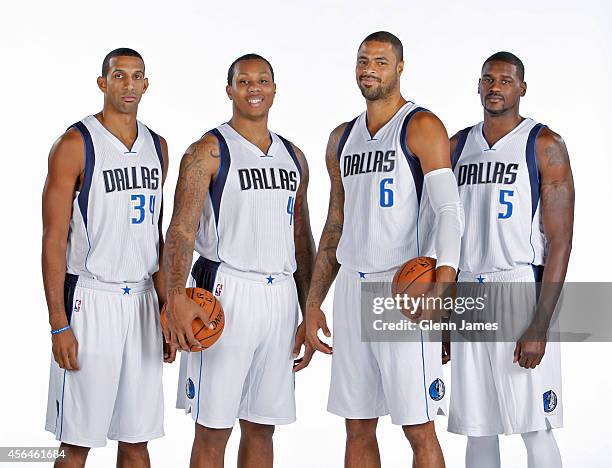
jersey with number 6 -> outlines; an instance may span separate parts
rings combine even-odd
[[[137,121],[137,138],[130,150],[93,116],[88,116],[71,127],[79,131],[83,139],[85,156],[84,172],[81,190],[75,193],[68,238],[67,259],[67,269],[69,273],[111,283],[138,282],[150,278],[158,269],[158,223],[162,201],[162,176],[163,160],[159,136]]]
[[[296,194],[300,183],[301,167],[290,142],[270,131],[271,145],[265,153],[226,123],[209,132],[218,139],[220,151],[220,163],[218,171],[211,184],[200,220],[196,241],[196,250],[201,256],[239,271],[268,274],[293,274],[296,268],[294,237],[294,206]]]
[[[409,150],[406,139],[409,120],[418,112],[426,110],[408,101],[374,136],[369,134],[366,111],[352,121],[348,123],[340,141],[337,154],[345,193],[343,231],[337,250],[337,259],[340,264],[356,272],[367,273],[387,271],[396,268],[409,259],[422,255],[432,255],[434,216],[423,182],[424,177],[419,161]]]
[[[540,195],[539,176],[536,155],[536,138],[544,126],[527,117],[510,132],[492,146],[487,143],[483,133],[483,122],[459,132],[456,149],[452,158],[460,196],[465,212],[466,225],[462,241],[459,269],[475,273],[508,270],[521,265],[543,265],[545,260],[545,244],[540,211]]]

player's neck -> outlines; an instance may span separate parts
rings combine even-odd
[[[516,112],[499,115],[492,115],[485,112],[483,127],[483,134],[489,145],[492,146],[509,133],[525,119]]]
[[[366,100],[367,108],[367,128],[371,135],[375,135],[386,123],[393,118],[398,111],[407,101],[403,98],[401,94],[397,93],[387,98],[375,100],[374,101]]]
[[[268,121],[267,116],[259,119],[247,119],[235,113],[229,122],[228,122],[231,127],[244,138],[256,146],[260,148],[263,153],[266,153],[270,146],[271,142],[271,136],[267,125]]]
[[[129,149],[132,147],[138,135],[137,122],[137,118],[136,113],[120,113],[111,108],[105,107],[101,112],[95,115],[95,116],[105,128],[119,140]]]

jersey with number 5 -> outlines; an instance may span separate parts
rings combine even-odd
[[[545,260],[545,243],[540,212],[540,195],[539,176],[536,155],[536,138],[544,126],[527,117],[511,131],[492,146],[487,143],[483,133],[483,122],[459,132],[456,149],[452,157],[453,167],[457,179],[460,197],[464,207],[466,223],[461,248],[460,269],[476,273],[508,270],[520,265],[543,265]]]
[[[83,138],[85,158],[83,179],[80,191],[75,193],[69,230],[67,254],[67,269],[69,273],[111,283],[136,282],[147,279],[158,270],[159,260],[158,250],[159,246],[158,224],[162,202],[162,176],[163,160],[159,136],[137,121],[137,137],[132,148],[128,148],[93,116],[89,116],[71,126],[79,132]]]
[[[423,182],[423,174],[419,160],[410,152],[406,140],[408,123],[417,112],[427,111],[411,102],[406,102],[397,112],[374,136],[369,134],[366,111],[348,124],[340,140],[337,155],[345,194],[343,231],[337,250],[337,260],[343,266],[361,273],[383,272],[396,268],[409,259],[422,255],[433,256],[433,227],[434,216]]]

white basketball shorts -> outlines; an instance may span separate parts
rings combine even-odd
[[[225,316],[225,328],[219,340],[209,348],[195,353],[181,353],[181,367],[177,397],[177,407],[185,409],[198,424],[211,428],[232,428],[236,419],[271,425],[289,424],[296,420],[292,353],[299,312],[296,285],[291,275],[276,276],[242,272],[231,269],[225,265],[200,258],[193,267],[191,284],[211,291],[221,303]]]
[[[332,371],[328,405],[328,411],[348,419],[368,419],[390,414],[393,425],[415,425],[431,421],[439,414],[444,414],[446,407],[445,387],[442,373],[441,342],[427,339],[420,330],[404,331],[416,335],[404,341],[363,342],[361,330],[361,285],[363,281],[372,281],[380,284],[380,297],[391,297],[390,286],[394,272],[388,272],[364,275],[341,267],[335,284],[334,305]]]
[[[60,368],[52,356],[46,423],[46,430],[54,433],[57,440],[74,445],[88,447],[103,447],[108,439],[132,443],[148,441],[163,436],[163,402],[162,379],[163,352],[158,300],[151,280],[138,283],[110,284],[68,274],[65,285],[65,302],[70,325],[78,344],[77,360],[80,370],[68,371]]]
[[[519,434],[563,426],[560,351],[560,342],[548,341],[543,359],[535,369],[526,369],[513,362],[513,358],[516,342],[507,340],[474,342],[462,339],[460,334],[454,332],[451,348],[451,377],[452,385],[448,431],[471,436],[488,436],[500,434]],[[513,270],[490,273],[473,273],[461,271],[459,275],[459,290],[463,290],[469,297],[477,297],[479,284],[492,282],[503,283],[500,288],[488,289],[487,294],[495,296],[488,298],[492,317],[486,319],[512,330],[512,335],[520,336],[529,325],[537,300],[534,267],[527,265]],[[507,312],[510,308],[515,312],[513,317],[498,316],[500,309]]]

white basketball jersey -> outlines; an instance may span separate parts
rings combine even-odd
[[[85,164],[83,182],[80,192],[75,193],[68,239],[67,258],[67,269],[69,273],[111,283],[137,282],[150,278],[158,269],[158,223],[162,201],[162,171],[163,161],[159,137],[141,122],[137,122],[138,132],[137,138],[131,150],[127,148],[93,116],[89,116],[72,126],[82,134],[85,148]]]
[[[338,262],[349,269],[363,273],[379,272],[394,269],[410,259],[422,255],[432,255],[434,215],[423,182],[423,173],[418,159],[411,154],[406,143],[407,124],[415,113],[426,110],[418,107],[412,102],[407,102],[374,136],[370,136],[367,126],[367,116],[365,112],[348,124],[339,144],[338,157],[345,194],[343,231],[337,250]]]
[[[544,125],[527,118],[490,148],[483,134],[483,122],[460,132],[456,149],[453,155],[453,167],[458,183],[459,194],[464,207],[466,223],[462,241],[459,269],[471,272],[492,272],[512,269],[520,265],[543,265],[545,258],[545,240],[541,222],[539,177],[536,156],[536,139]]]
[[[296,268],[293,222],[293,210],[296,193],[300,183],[301,168],[291,145],[287,140],[271,132],[272,143],[266,153],[240,135],[226,122],[210,132],[219,140],[221,157],[219,170],[211,185],[201,218],[196,239],[196,250],[201,256],[213,261],[223,263],[232,268],[240,271],[267,274],[293,274]]]

